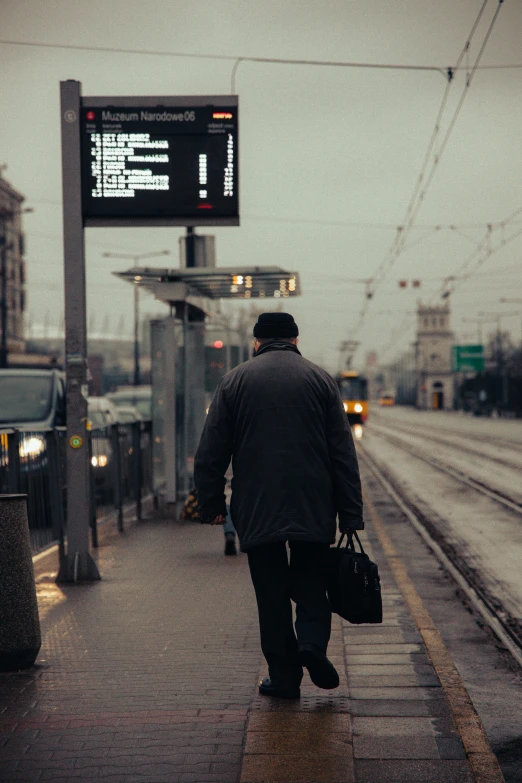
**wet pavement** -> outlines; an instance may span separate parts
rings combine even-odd
[[[382,626],[351,626],[335,616],[329,654],[342,676],[339,690],[319,691],[305,675],[299,702],[283,702],[258,696],[256,685],[267,672],[260,653],[254,593],[250,583],[246,556],[224,557],[222,530],[171,519],[150,519],[132,526],[123,536],[109,536],[100,549],[99,564],[103,581],[88,586],[54,586],[55,555],[42,559],[36,566],[41,605],[43,644],[36,668],[24,673],[0,675],[0,781],[102,783],[390,783],[469,783],[502,780],[491,773],[485,778],[472,769],[444,689],[426,651],[424,639],[395,577],[370,519],[365,539],[379,563],[383,586],[385,619]]]

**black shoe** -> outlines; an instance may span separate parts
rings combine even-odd
[[[237,555],[237,551],[236,547],[235,538],[230,537],[226,539],[225,546],[224,554],[227,555]]]
[[[318,687],[324,689],[333,689],[339,687],[339,676],[335,668],[324,653],[318,648],[313,645],[303,645],[299,647],[299,660],[303,667],[307,667],[312,682]]]
[[[287,699],[296,699],[300,698],[300,690],[298,687],[294,688],[279,688],[274,685],[269,677],[265,677],[259,684],[259,692],[261,695]]]

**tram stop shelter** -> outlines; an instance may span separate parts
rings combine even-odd
[[[218,313],[220,299],[253,300],[284,299],[301,295],[299,274],[276,266],[258,267],[196,267],[171,269],[165,268],[135,267],[123,272],[114,272],[116,276],[147,291],[170,307],[170,315],[164,319],[151,321],[152,407],[153,435],[153,484],[155,498],[162,498],[168,503],[182,502],[192,487],[194,457],[204,423],[207,405],[205,386],[205,321]]]

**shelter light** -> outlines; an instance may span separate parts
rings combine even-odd
[[[233,284],[238,285],[242,285],[244,281],[244,279],[243,275],[234,275],[233,278]]]
[[[293,277],[289,279],[288,286],[290,291],[293,292],[296,290],[296,279],[297,278]]]
[[[246,276],[245,281],[245,287],[250,289],[251,287],[252,289],[252,276],[248,275],[250,276]]]
[[[231,294],[232,293],[237,293],[238,291],[238,286],[234,284],[230,287]]]

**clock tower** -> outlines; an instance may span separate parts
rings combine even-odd
[[[453,406],[453,376],[451,362],[451,355],[453,343],[453,334],[450,328],[450,313],[449,304],[439,305],[423,305],[419,302],[417,313],[416,365],[417,371],[417,407],[422,409],[451,410]]]

